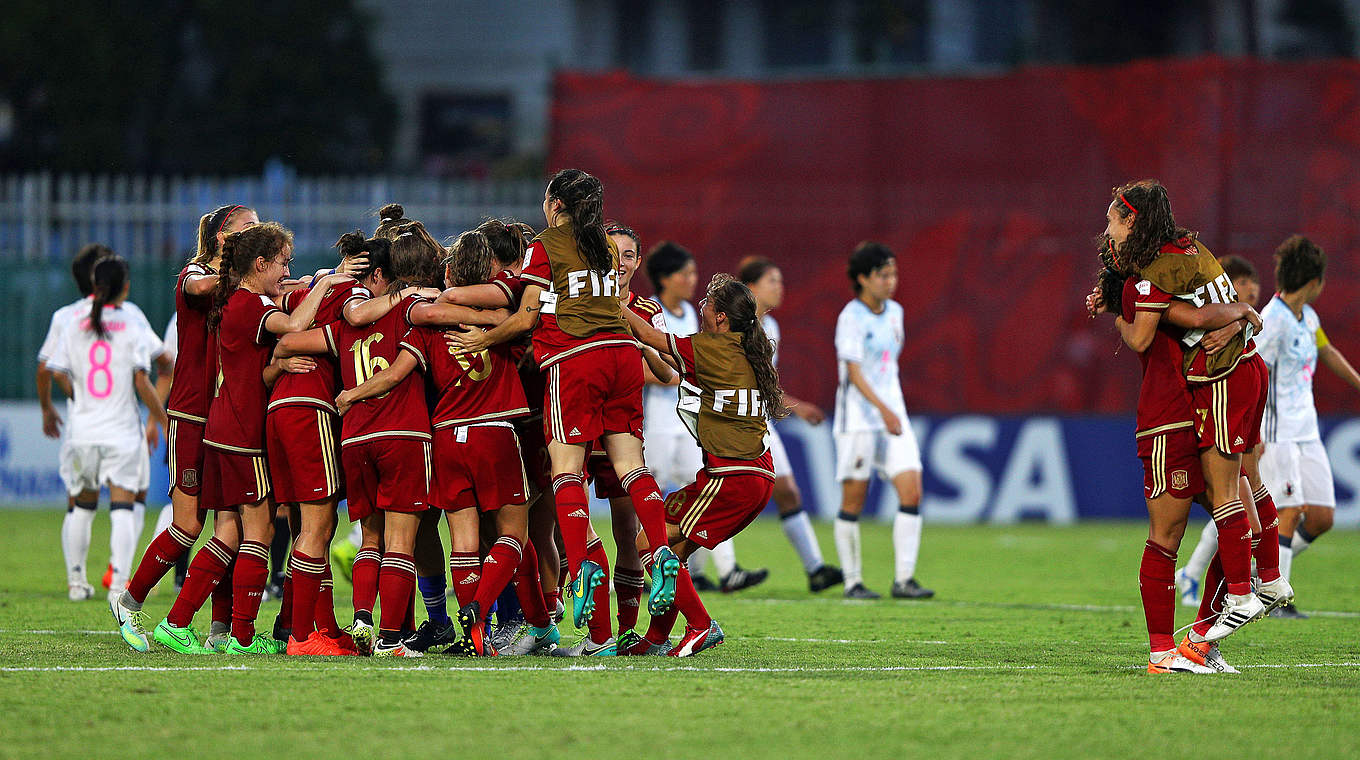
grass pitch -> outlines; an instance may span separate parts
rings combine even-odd
[[[57,512],[5,511],[0,563],[0,757],[458,757],[470,752],[500,756],[778,758],[1027,757],[1179,757],[1278,746],[1319,758],[1360,756],[1360,588],[1360,534],[1339,531],[1325,537],[1294,564],[1300,607],[1314,616],[1306,621],[1265,620],[1226,641],[1224,655],[1244,672],[1238,676],[1146,676],[1146,635],[1135,584],[1145,527],[1134,524],[1089,524],[1073,527],[926,527],[919,577],[939,594],[927,602],[848,602],[835,589],[813,597],[775,521],[759,520],[736,542],[743,565],[772,567],[769,583],[736,595],[709,594],[704,599],[727,633],[726,644],[692,659],[633,658],[562,661],[552,658],[449,659],[433,655],[421,660],[185,657],[160,649],[137,656],[114,635],[103,597],[77,604],[65,601]],[[868,586],[886,594],[891,580],[891,538],[886,526],[863,526]],[[107,559],[107,519],[97,519],[89,566],[102,569]],[[152,618],[162,617],[171,602],[167,582],[146,603]],[[349,589],[337,587],[339,617],[348,621]],[[828,559],[834,558],[827,524],[818,526]],[[278,607],[266,602],[260,618],[266,630]],[[1190,623],[1192,610],[1178,607],[1178,624]]]

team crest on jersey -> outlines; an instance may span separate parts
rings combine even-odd
[[[1145,296],[1149,295],[1151,290],[1151,283],[1147,280],[1141,280],[1135,286],[1138,293]]]
[[[1284,491],[1286,496],[1292,496],[1294,493],[1294,486],[1292,482],[1286,482]]]
[[[1188,479],[1188,471],[1182,469],[1171,472],[1171,485],[1174,490],[1183,490],[1187,488],[1189,484]]]
[[[198,473],[196,469],[185,469],[182,474],[182,487],[187,488],[193,488],[198,486],[199,482]]]

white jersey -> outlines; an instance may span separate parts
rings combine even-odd
[[[768,312],[760,318],[760,322],[767,337],[774,346],[774,352],[772,358],[772,365],[777,368],[778,364],[780,336],[780,332],[778,324]]]
[[[1269,370],[1269,386],[1261,433],[1264,442],[1294,442],[1319,439],[1320,435],[1313,393],[1313,378],[1318,365],[1318,348],[1327,344],[1318,316],[1311,306],[1303,305],[1301,319],[1297,318],[1287,304],[1277,294],[1261,311],[1263,326],[1262,334],[1256,338],[1256,345]]]
[[[145,316],[122,307],[104,307],[103,320],[108,336],[101,338],[89,326],[88,317],[68,324],[60,331],[48,365],[52,370],[70,375],[74,396],[70,408],[69,443],[136,446],[141,439],[142,429],[133,380],[135,371],[148,371],[153,357],[161,352],[161,339],[145,325]]]
[[[876,314],[860,299],[856,298],[848,303],[839,314],[835,334],[835,346],[838,360],[839,380],[836,398],[835,433],[885,430],[880,412],[849,381],[847,362],[856,362],[872,391],[907,425],[907,417],[898,371],[898,360],[904,341],[904,314],[901,305],[891,300],[886,302],[881,313]]]
[[[88,317],[92,304],[92,295],[86,297],[55,310],[50,320],[48,330],[38,353],[39,361],[47,362],[56,347],[56,342],[61,331],[70,324],[77,324]],[[147,331],[151,329],[148,321],[140,308],[130,301],[124,301],[122,308],[126,313],[128,319],[139,322]],[[151,358],[159,356],[162,352],[158,351]]]
[[[682,433],[686,430],[676,411],[679,393],[677,386],[646,385],[644,392],[644,424],[650,432],[645,435],[672,433]],[[660,313],[666,320],[665,330],[678,336],[688,336],[697,333],[699,329],[699,319],[697,310],[687,302],[681,302],[681,313],[678,317],[663,306]],[[653,298],[658,304],[660,299]]]
[[[177,359],[178,348],[177,339],[177,314],[172,314],[165,331],[163,341],[163,353],[173,364]]]

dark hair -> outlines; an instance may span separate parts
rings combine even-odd
[[[522,234],[526,241],[532,241],[537,234],[533,227],[529,224],[525,222],[516,220],[511,220],[506,222],[508,226],[518,229]]]
[[[880,243],[871,241],[863,241],[855,248],[849,259],[847,272],[853,291],[857,295],[861,292],[862,287],[858,280],[859,276],[868,276],[896,258],[894,254],[887,246]]]
[[[71,266],[72,275],[82,296],[90,296],[94,291],[92,276],[92,271],[96,262],[103,257],[114,255],[110,248],[102,244],[94,243],[83,246],[73,259]]]
[[[352,273],[357,280],[365,280],[376,270],[381,269],[389,275],[391,270],[390,241],[383,238],[365,238],[361,230],[343,234],[335,245],[344,259],[362,255],[367,255],[367,263],[363,269]]]
[[[1277,289],[1283,293],[1297,291],[1313,280],[1324,276],[1327,261],[1325,252],[1306,237],[1296,234],[1285,240],[1276,250],[1274,254],[1276,263],[1275,276]]]
[[[564,169],[554,174],[547,187],[547,197],[562,201],[564,211],[570,220],[575,243],[582,257],[590,268],[602,274],[614,269],[615,265],[610,246],[604,231],[602,211],[603,201],[603,189],[599,179],[579,169]]]
[[[191,262],[202,265],[207,265],[218,253],[217,233],[224,231],[231,218],[240,214],[254,212],[251,208],[238,204],[229,204],[220,207],[202,216],[200,221],[195,255],[191,258]]]
[[[1112,313],[1119,313],[1116,309],[1122,309],[1122,293],[1125,282],[1129,275],[1120,269],[1113,252],[1113,240],[1107,235],[1102,234],[1095,239],[1098,246],[1098,257],[1102,265],[1097,274],[1097,286],[1100,292],[1102,301],[1107,309]]]
[[[645,265],[648,278],[658,295],[662,292],[661,280],[679,271],[694,260],[694,256],[684,247],[674,242],[663,240],[654,245],[646,256]]]
[[[1163,246],[1173,242],[1183,247],[1191,247],[1196,237],[1196,233],[1177,226],[1165,187],[1156,179],[1146,179],[1125,184],[1112,190],[1112,206],[1120,218],[1126,218],[1131,214],[1135,216],[1128,238],[1113,251],[1120,268],[1128,268],[1136,272],[1140,271],[1158,257]]]
[[[738,277],[743,284],[750,285],[758,281],[769,271],[778,268],[776,264],[767,257],[751,255],[741,259],[738,270]]]
[[[207,320],[208,330],[216,332],[221,322],[223,312],[228,301],[258,258],[271,261],[293,244],[293,233],[276,222],[265,222],[225,236],[222,251],[222,265],[213,295],[213,302]]]
[[[765,415],[773,421],[787,416],[790,411],[784,402],[784,396],[773,360],[774,347],[764,330],[758,317],[755,298],[748,287],[727,273],[720,273],[713,276],[707,288],[706,298],[716,311],[725,314],[730,331],[741,334],[741,347],[754,372]]]
[[[528,242],[520,228],[514,223],[507,223],[498,219],[488,218],[479,225],[475,231],[484,235],[495,259],[503,267],[517,264],[523,261]]]
[[[129,267],[127,261],[120,256],[111,253],[97,260],[92,268],[91,277],[93,285],[93,301],[89,319],[91,329],[102,339],[107,339],[108,335],[102,316],[104,306],[120,296],[128,280]]]
[[[407,221],[391,238],[390,249],[391,270],[386,273],[392,281],[388,288],[388,293],[395,292],[407,286],[429,286],[438,287],[442,285],[442,272],[439,266],[446,254],[445,249],[435,241],[423,224],[417,221]]]
[[[1236,255],[1226,255],[1218,258],[1218,262],[1231,281],[1245,278],[1255,281],[1259,281],[1258,275],[1254,266],[1244,258]]]
[[[375,230],[374,237],[385,237],[389,239],[395,236],[397,228],[409,222],[404,216],[404,209],[401,204],[390,203],[381,207],[378,212],[379,224]]]
[[[636,246],[640,248],[641,244],[640,237],[637,232],[628,226],[615,220],[608,220],[604,223],[606,234],[611,236],[616,235],[622,235],[631,238]]]
[[[449,249],[449,255],[444,263],[446,269],[450,270],[450,286],[459,287],[484,283],[489,280],[495,255],[487,235],[479,231],[468,231],[459,235]]]

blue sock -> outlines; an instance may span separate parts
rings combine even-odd
[[[436,576],[418,576],[417,580],[419,589],[427,609],[428,618],[437,625],[447,625],[451,623],[446,604],[446,580],[443,574]]]
[[[519,603],[518,598],[512,583],[506,586],[502,593],[498,598],[496,604],[496,618],[498,622],[505,621],[511,618],[522,615],[521,607]]]

